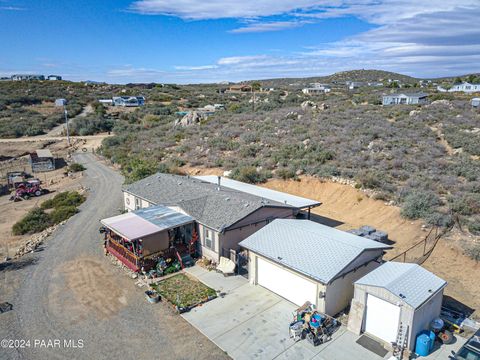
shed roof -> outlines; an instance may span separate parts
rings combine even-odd
[[[190,223],[195,220],[191,217],[163,206],[152,206],[149,207],[101,220],[102,224],[115,232],[129,240],[133,240],[157,233],[169,229]]]
[[[123,187],[125,191],[142,198],[152,203],[167,206],[177,206],[201,223],[216,230],[221,231],[231,226],[262,207],[272,207],[293,208],[292,206],[233,189],[223,186],[219,189],[215,184],[192,177],[158,173]]]
[[[36,153],[39,158],[49,158],[54,157],[49,149],[38,149],[40,150],[36,150]]]
[[[387,262],[355,282],[355,284],[380,287],[384,288],[411,306],[416,309],[441,289],[447,285],[447,282],[417,264],[393,262]]]
[[[391,248],[390,246],[307,220],[281,219],[276,219],[241,242],[240,246],[265,257],[323,283],[327,284],[343,273],[352,262],[366,250],[378,250]]]
[[[301,208],[314,207],[321,205],[319,201],[314,200],[293,195],[259,186],[238,181],[229,178],[221,177],[220,180],[220,185],[231,189],[240,191],[263,198],[292,206],[301,209]],[[218,176],[212,175],[208,175],[204,176],[195,176],[195,178],[211,183],[216,184],[218,183]]]

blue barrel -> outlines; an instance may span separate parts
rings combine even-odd
[[[435,343],[436,336],[434,332],[429,330],[424,330],[418,334],[423,334],[427,335],[430,339],[430,349],[429,347],[430,352],[432,352],[434,347]]]
[[[420,333],[417,338],[416,342],[415,353],[419,356],[428,356],[430,352],[431,344],[431,339],[429,335]]]

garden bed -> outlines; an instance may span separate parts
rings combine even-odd
[[[214,289],[210,288],[197,280],[191,278],[185,274],[180,274],[167,278],[152,286],[162,297],[174,305],[179,312],[185,312],[198,305],[208,301],[216,297],[216,292]]]

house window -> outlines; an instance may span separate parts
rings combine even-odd
[[[214,243],[213,236],[213,232],[209,229],[204,228],[204,243],[205,247],[210,248],[208,249],[214,250]]]
[[[136,197],[135,200],[135,208],[136,210],[141,208],[141,199]]]

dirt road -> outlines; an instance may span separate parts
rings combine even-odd
[[[55,232],[40,251],[26,256],[14,263],[0,264],[0,302],[9,301],[13,306],[13,310],[0,315],[0,339],[24,340],[24,348],[0,349],[0,359],[179,359],[228,359],[224,353],[163,304],[152,305],[147,303],[143,297],[143,290],[135,287],[134,282],[104,257],[98,232],[99,219],[115,214],[121,205],[121,176],[95,159],[92,154],[82,153],[76,155],[76,161],[83,163],[87,167],[84,185],[91,189],[87,200],[81,207],[81,211]]]

